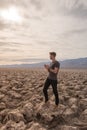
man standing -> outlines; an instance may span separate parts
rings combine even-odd
[[[58,84],[57,77],[59,71],[60,65],[60,64],[56,59],[56,53],[54,52],[50,52],[50,58],[52,61],[49,67],[49,65],[44,65],[45,69],[47,70],[49,74],[45,82],[44,86],[43,91],[45,98],[45,103],[47,103],[49,99],[48,98],[48,92],[47,91],[50,85],[52,86],[53,92],[55,96],[55,105],[58,106],[59,104],[59,99],[57,87],[57,82]]]

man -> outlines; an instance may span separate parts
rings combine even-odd
[[[58,106],[59,104],[59,99],[57,87],[57,82],[58,84],[57,77],[59,71],[60,65],[60,64],[56,59],[56,53],[54,52],[50,52],[50,58],[52,61],[49,67],[49,65],[44,65],[45,69],[47,70],[49,74],[45,82],[44,86],[43,91],[45,98],[45,103],[47,103],[49,99],[48,98],[48,92],[47,91],[50,85],[52,86],[53,92],[55,96],[55,105]]]

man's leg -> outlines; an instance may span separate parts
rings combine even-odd
[[[48,92],[47,91],[50,85],[50,80],[47,78],[44,85],[43,91],[45,98],[45,102],[49,101],[48,100]]]
[[[53,90],[53,92],[55,96],[55,104],[58,105],[59,103],[59,97],[57,87],[57,80],[52,80],[51,82]]]

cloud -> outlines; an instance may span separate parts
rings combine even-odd
[[[49,60],[45,59],[40,59],[36,58],[38,59],[34,58],[26,58],[28,59],[24,58],[26,59],[20,59],[16,60],[18,59],[12,60],[17,62],[18,62],[18,61],[26,63],[36,62],[47,61]]]
[[[68,31],[63,34],[66,38],[66,36],[70,37],[69,36],[73,37],[71,36],[76,35],[83,34],[83,35],[87,33],[87,28],[81,28],[77,29],[74,29],[70,31]]]
[[[3,20],[1,18],[0,21],[0,30],[1,30],[7,27],[7,26]]]
[[[30,0],[31,4],[32,4],[39,10],[41,10],[43,8],[42,1],[43,0]]]
[[[81,3],[76,7],[72,8],[72,10],[69,10],[71,11],[67,14],[72,14],[74,16],[82,18],[87,18],[87,6],[86,6],[82,3]]]
[[[10,58],[9,60],[15,62],[18,63],[18,61],[21,62],[30,62],[32,58],[34,62],[34,60],[38,59],[36,60],[42,59],[46,59],[49,51],[57,51],[60,59],[71,58],[84,57],[87,53],[85,48],[87,39],[87,27],[86,29],[87,23],[87,0],[0,0],[0,10],[5,9],[11,7],[9,6],[14,6],[18,9],[19,13],[23,19],[22,24],[18,25],[19,24],[12,24],[0,19],[0,52],[2,52],[2,58],[6,60],[6,59],[10,54]]]

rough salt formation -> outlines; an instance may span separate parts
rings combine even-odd
[[[26,128],[26,124],[25,126],[24,122],[20,121],[22,122],[16,123],[12,121],[8,121],[5,125],[0,128],[0,130],[25,130]]]
[[[87,70],[61,70],[59,74],[59,83],[58,87],[60,100],[60,104],[58,108],[55,108],[54,96],[52,90],[51,86],[49,90],[49,94],[50,100],[48,105],[44,105],[43,90],[42,92],[45,78],[46,80],[47,72],[42,69],[0,69],[0,130],[87,130]]]

